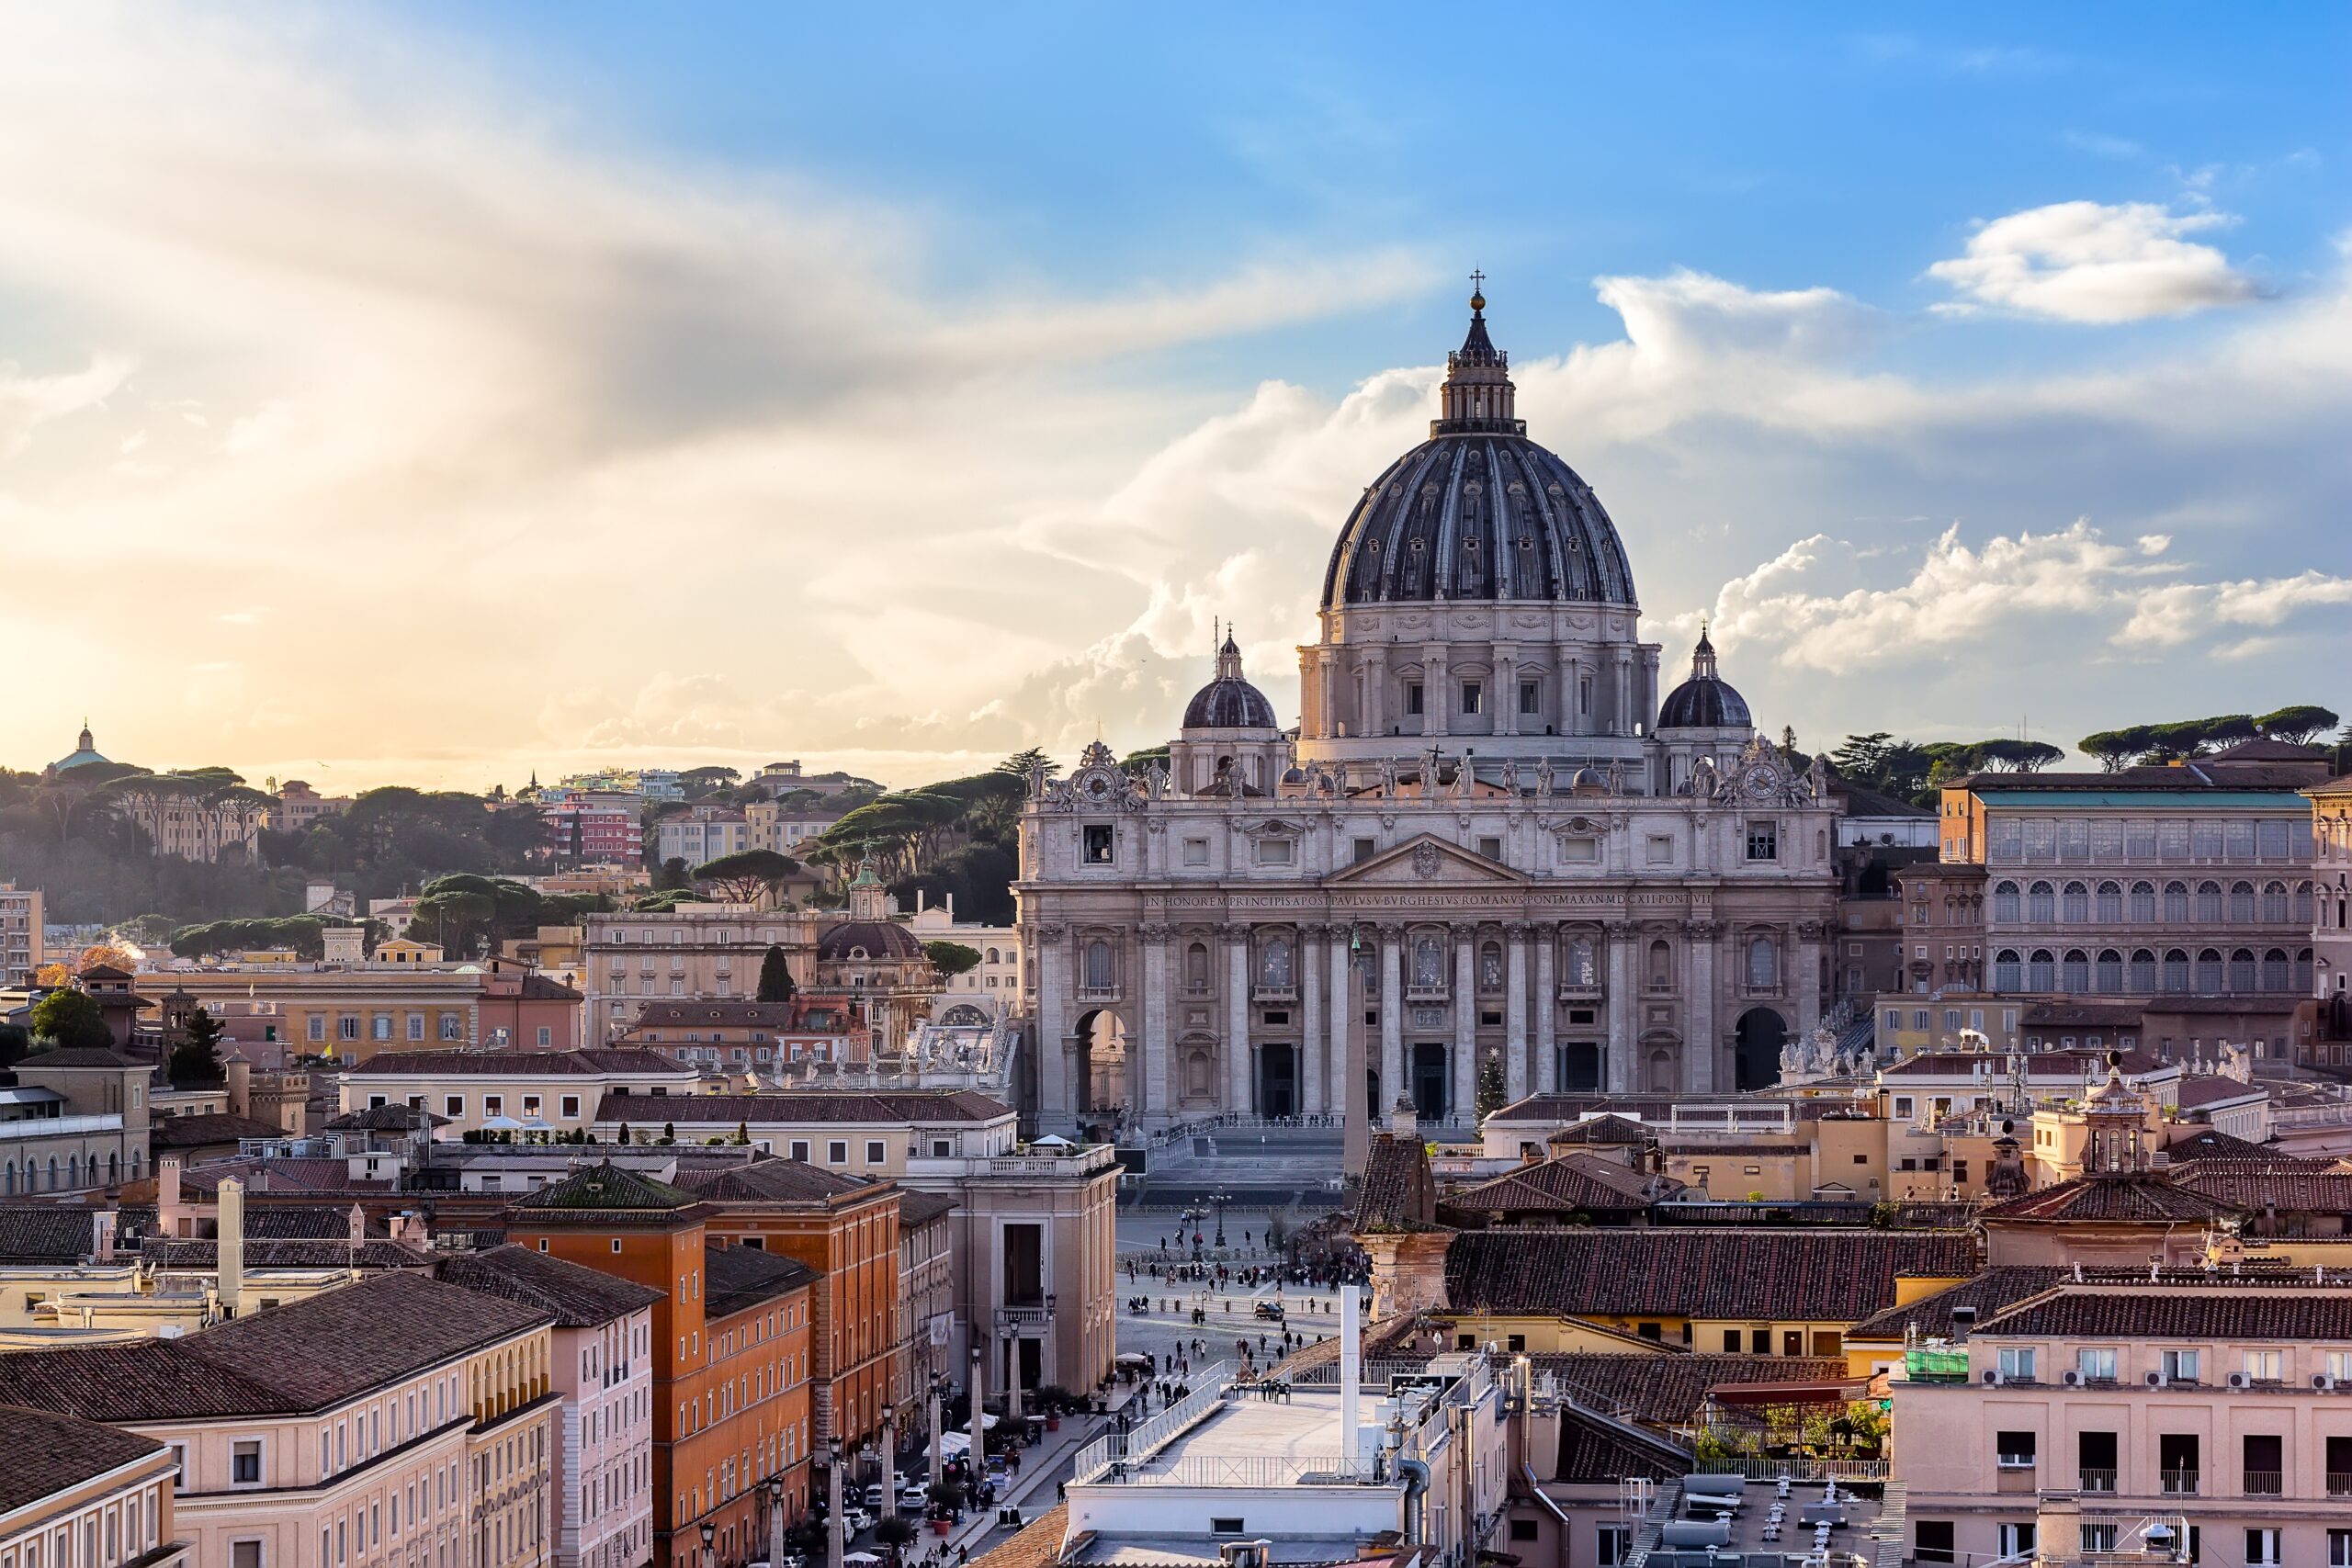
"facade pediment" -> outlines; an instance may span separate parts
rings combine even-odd
[[[1425,833],[1328,877],[1327,886],[1333,887],[1407,886],[1430,885],[1508,887],[1531,886],[1530,879],[1493,861]]]

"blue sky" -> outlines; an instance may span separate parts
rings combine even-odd
[[[1674,667],[1703,615],[1762,721],[1810,739],[1875,728],[1939,739],[2015,728],[2063,742],[2109,724],[2314,700],[2352,710],[2343,677],[2352,485],[2350,11],[2119,7],[1830,8],[702,7],[430,4],[377,7],[69,8],[0,17],[0,85],[17,116],[0,179],[0,546],[111,542],[122,613],[103,627],[31,608],[55,673],[0,724],[0,760],[28,766],[62,751],[85,708],[115,754],[368,783],[396,777],[481,784],[583,762],[810,756],[907,783],[1026,746],[1162,739],[1204,667],[1210,620],[1237,618],[1252,669],[1287,714],[1323,556],[1354,491],[1416,434],[1478,266],[1532,427],[1599,488],[1627,539],[1652,636]],[[370,654],[326,662],[294,653],[356,618]]]

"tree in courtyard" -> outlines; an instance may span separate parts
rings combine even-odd
[[[783,1003],[792,1000],[797,989],[785,952],[780,946],[772,944],[763,953],[757,983],[756,1000],[767,1003]]]
[[[96,1000],[83,991],[69,988],[51,993],[35,1005],[30,1020],[33,1036],[59,1049],[110,1048],[114,1040]]]
[[[168,1074],[175,1085],[218,1083],[226,1076],[218,1051],[223,1033],[220,1023],[207,1010],[199,1006],[190,1014],[185,1026],[186,1039],[172,1051],[168,1065]]]

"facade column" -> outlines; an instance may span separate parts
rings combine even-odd
[[[1402,1065],[1402,1018],[1403,1010],[1402,951],[1403,931],[1400,926],[1385,925],[1380,928],[1382,974],[1380,1011],[1381,1046],[1381,1096],[1385,1104],[1370,1107],[1371,1124],[1377,1124],[1384,1119],[1387,1109],[1405,1090]]]
[[[1329,1076],[1322,1111],[1345,1117],[1351,1144],[1367,1129],[1376,1108],[1358,1106],[1363,1095],[1363,1073],[1351,1056],[1352,999],[1351,943],[1353,932],[1347,927],[1329,928],[1327,1069]]]
[[[1386,677],[1385,649],[1375,647],[1367,649],[1361,656],[1362,700],[1360,720],[1363,733],[1368,736],[1384,735],[1387,728],[1385,682]]]
[[[1424,707],[1422,731],[1425,736],[1443,737],[1449,733],[1448,722],[1451,710],[1448,702],[1449,681],[1444,647],[1441,645],[1425,649],[1423,662]]]
[[[1634,993],[1631,926],[1621,919],[1607,925],[1607,1081],[1612,1093],[1632,1092],[1635,1088],[1634,1032],[1633,1025],[1637,1002]]]
[[[1069,1055],[1065,937],[1067,929],[1055,924],[1036,927],[1035,945],[1038,991],[1035,1077],[1040,1132],[1058,1131],[1069,1110],[1064,1093],[1066,1065]]]
[[[1505,1067],[1507,1101],[1513,1102],[1526,1096],[1528,1081],[1527,996],[1528,974],[1528,927],[1521,923],[1508,927]]]
[[[1586,716],[1582,703],[1583,659],[1577,654],[1567,654],[1557,666],[1562,671],[1563,689],[1560,701],[1562,718],[1559,730],[1562,735],[1579,735],[1585,732]]]
[[[1630,735],[1633,729],[1632,701],[1631,656],[1622,646],[1612,655],[1613,675],[1613,718],[1612,734]]]
[[[1693,921],[1686,927],[1688,1029],[1686,1081],[1695,1093],[1711,1094],[1716,1091],[1716,1077],[1721,1052],[1716,996],[1716,928],[1712,921]]]
[[[1339,734],[1339,723],[1335,716],[1336,705],[1336,651],[1329,648],[1319,649],[1316,656],[1317,729],[1312,733],[1328,738]]]
[[[1236,926],[1227,928],[1228,1010],[1227,1034],[1228,1047],[1226,1110],[1232,1114],[1249,1114],[1254,1110],[1251,1091],[1250,1029],[1250,1010],[1249,961],[1250,955],[1249,927]]]
[[[1514,656],[1498,645],[1493,648],[1490,660],[1492,694],[1497,705],[1490,709],[1494,717],[1493,733],[1505,736],[1516,735],[1519,719],[1516,664]]]
[[[1454,1043],[1452,1064],[1452,1089],[1449,1121],[1459,1122],[1475,1120],[1477,1066],[1476,1026],[1476,928],[1464,924],[1454,929],[1455,944],[1453,986]]]
[[[1157,1126],[1169,1120],[1170,1100],[1168,1074],[1170,981],[1168,942],[1171,931],[1167,925],[1148,925],[1142,928],[1143,954],[1142,1040],[1131,1053],[1131,1065],[1135,1077],[1129,1087],[1135,1114],[1139,1123]]]
[[[1534,1047],[1536,1066],[1532,1076],[1536,1093],[1561,1087],[1555,1075],[1555,1028],[1558,1008],[1555,972],[1557,930],[1547,922],[1535,927],[1537,941],[1535,949]]]
[[[1321,1112],[1324,1079],[1322,1050],[1322,998],[1321,942],[1327,933],[1326,928],[1313,924],[1301,927],[1296,962],[1301,988],[1302,1020],[1299,1075],[1299,1113],[1305,1117]]]
[[[1797,939],[1793,945],[1793,962],[1796,967],[1794,993],[1797,1000],[1797,1031],[1800,1035],[1808,1037],[1820,1026],[1822,992],[1820,978],[1821,959],[1820,938],[1822,928],[1818,922],[1807,921],[1800,924],[1794,933]]]

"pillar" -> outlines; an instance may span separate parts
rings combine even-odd
[[[1036,927],[1035,945],[1038,990],[1035,1074],[1038,1119],[1042,1131],[1058,1131],[1069,1110],[1065,1092],[1065,1077],[1069,1051],[1066,968],[1068,956],[1062,946],[1067,931],[1058,924]]]
[[[1443,737],[1449,733],[1448,721],[1451,710],[1448,694],[1449,680],[1443,645],[1425,649],[1423,663],[1424,707],[1422,732],[1425,736]]]
[[[1363,1104],[1364,1080],[1361,1066],[1351,1058],[1350,1048],[1352,1001],[1351,942],[1353,934],[1345,928],[1333,927],[1329,944],[1327,1066],[1336,1084],[1336,1092],[1327,1092],[1326,1111],[1341,1115],[1345,1121],[1345,1150],[1348,1170],[1360,1170],[1368,1143],[1370,1124],[1378,1109]]]
[[[1454,1045],[1452,1063],[1452,1089],[1449,1122],[1475,1121],[1477,1065],[1476,1027],[1476,928],[1464,925],[1454,928],[1455,945],[1453,983]]]
[[[1821,1024],[1821,952],[1819,935],[1822,928],[1815,922],[1805,922],[1797,928],[1792,957],[1796,967],[1797,1033],[1808,1038]]]
[[[1547,923],[1535,926],[1534,1041],[1535,1069],[1531,1076],[1539,1091],[1558,1087],[1553,1076],[1558,1002],[1555,975],[1556,930]]]
[[[1169,1118],[1170,1100],[1168,1073],[1170,980],[1168,943],[1171,931],[1166,925],[1149,925],[1140,931],[1143,945],[1142,1040],[1131,1053],[1131,1069],[1136,1077],[1130,1086],[1134,1114],[1145,1125],[1163,1124]]]
[[[1232,926],[1225,931],[1227,964],[1227,1043],[1226,1110],[1232,1114],[1248,1114],[1253,1110],[1250,1080],[1249,935],[1246,926]]]
[[[1362,733],[1371,736],[1385,735],[1388,727],[1385,682],[1386,675],[1384,651],[1374,647],[1362,654],[1360,668],[1363,692],[1362,712],[1360,717]]]
[[[1402,927],[1391,925],[1380,928],[1382,971],[1380,1017],[1382,1063],[1380,1083],[1384,1105],[1371,1108],[1370,1115],[1377,1120],[1405,1089],[1402,1064],[1402,1023],[1403,1001],[1402,967]]]
[[[1692,1091],[1702,1094],[1715,1093],[1718,1068],[1722,1051],[1717,1010],[1716,976],[1716,929],[1712,922],[1697,921],[1688,925],[1686,942],[1688,986],[1687,1050],[1690,1058],[1687,1079]]]
[[[1633,1023],[1637,1004],[1630,959],[1633,945],[1630,924],[1620,919],[1607,925],[1607,984],[1606,999],[1608,1057],[1606,1080],[1612,1092],[1631,1092],[1634,1087]]]
[[[1528,927],[1515,923],[1507,931],[1507,967],[1505,1071],[1507,1100],[1515,1102],[1526,1095],[1528,1080],[1527,998],[1527,965]]]
[[[1327,933],[1325,927],[1309,925],[1301,928],[1296,963],[1301,987],[1302,1010],[1299,1109],[1303,1117],[1317,1114],[1323,1111],[1324,1074],[1322,1044],[1322,981],[1320,943]]]

